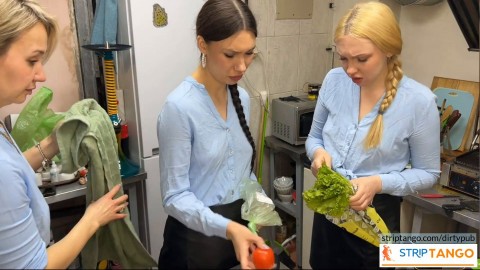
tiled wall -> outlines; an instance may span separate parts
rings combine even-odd
[[[306,83],[321,83],[327,71],[331,68],[332,54],[326,50],[330,45],[333,12],[329,7],[329,0],[314,0],[312,19],[286,20],[276,20],[276,0],[249,0],[249,5],[257,20],[258,27],[257,48],[259,53],[240,83],[245,88],[249,91],[251,98],[251,107],[250,128],[257,143],[261,128],[261,113],[260,92],[264,91],[268,93],[269,100],[284,96],[306,93]],[[266,135],[270,134],[270,127],[268,126]]]

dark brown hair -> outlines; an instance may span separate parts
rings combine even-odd
[[[208,0],[202,7],[197,17],[196,24],[196,34],[204,39],[206,43],[214,41],[220,41],[226,39],[240,31],[245,30],[252,32],[257,38],[257,26],[255,18],[248,6],[243,1],[237,0]],[[228,86],[236,112],[238,116],[240,124],[252,148],[253,152],[251,160],[251,171],[253,171],[255,161],[256,153],[255,143],[248,127],[236,84]]]

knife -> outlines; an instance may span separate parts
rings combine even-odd
[[[433,194],[420,194],[420,197],[425,198],[457,198],[460,196],[456,195],[451,195],[437,194],[431,193]]]
[[[461,116],[461,112],[460,114],[459,110],[454,110],[450,115],[442,124],[442,131],[440,132],[444,133],[446,129],[451,130],[454,125],[459,119]]]
[[[447,120],[450,115],[453,111],[453,109],[452,105],[449,105],[443,112],[441,116],[441,118],[440,122],[442,123],[446,120]]]

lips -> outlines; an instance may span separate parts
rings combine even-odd
[[[360,84],[362,82],[362,78],[352,78],[352,81],[357,84]]]
[[[238,81],[244,76],[241,75],[239,76],[230,76],[230,79],[234,81]]]

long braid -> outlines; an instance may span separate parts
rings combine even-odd
[[[403,76],[403,72],[401,68],[401,63],[396,55],[388,59],[388,72],[385,83],[386,87],[386,93],[381,105],[378,111],[378,114],[372,125],[365,141],[364,146],[368,149],[377,147],[380,143],[383,133],[383,115],[389,107],[393,101],[396,95],[399,83]]]
[[[253,172],[254,163],[255,163],[256,152],[255,143],[252,136],[245,118],[245,116],[239,95],[239,92],[237,88],[237,84],[233,84],[235,85],[228,85],[234,106],[241,126],[243,131],[245,134],[251,146],[253,151],[251,161],[251,172]]]

